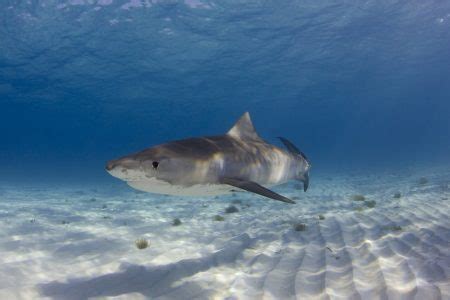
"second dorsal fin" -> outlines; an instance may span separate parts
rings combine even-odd
[[[256,132],[251,120],[249,112],[245,112],[235,124],[228,132],[227,134],[234,137],[234,138],[245,139],[250,139],[259,140],[260,138]]]

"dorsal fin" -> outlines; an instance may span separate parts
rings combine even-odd
[[[256,132],[251,120],[249,112],[245,112],[230,130],[229,130],[227,134],[233,136],[234,138],[245,139],[250,139],[259,140],[260,138]]]

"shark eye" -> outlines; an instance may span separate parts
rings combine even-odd
[[[153,161],[152,164],[153,168],[156,169],[158,168],[159,162],[155,161]]]

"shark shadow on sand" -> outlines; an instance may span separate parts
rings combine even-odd
[[[127,265],[122,267],[122,271],[91,278],[81,278],[71,279],[66,282],[59,282],[55,281],[39,285],[38,290],[42,296],[54,299],[88,299],[94,297],[118,296],[133,293],[139,293],[149,298],[153,298],[157,297],[161,299],[170,298],[186,299],[199,298],[209,298],[214,291],[206,286],[202,286],[195,282],[190,281],[182,282],[178,285],[176,283],[199,272],[205,271],[211,268],[226,264],[234,263],[243,250],[249,247],[251,243],[250,237],[246,233],[234,238],[227,242],[225,247],[207,256],[194,259],[187,259],[165,265],[148,267],[136,265]]]

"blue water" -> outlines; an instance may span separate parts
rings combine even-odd
[[[0,300],[34,299],[168,299],[450,299],[450,0],[294,0],[0,0]],[[297,202],[291,205],[245,192],[213,197],[183,197],[145,193],[134,190],[105,171],[106,161],[167,141],[195,136],[223,134],[248,110],[260,137],[281,146],[276,137],[285,136],[307,155],[312,164],[308,192],[297,181],[273,187],[274,191]],[[148,242],[146,248],[135,241]]]
[[[412,165],[448,163],[450,142],[450,1],[231,1],[181,0],[161,1],[139,0],[4,0],[0,5],[0,181],[50,182],[63,180],[69,182],[114,181],[103,169],[107,160],[166,141],[191,136],[220,134],[228,130],[243,112],[249,111],[260,135],[275,144],[277,135],[288,137],[311,158],[313,170],[389,168]]]

